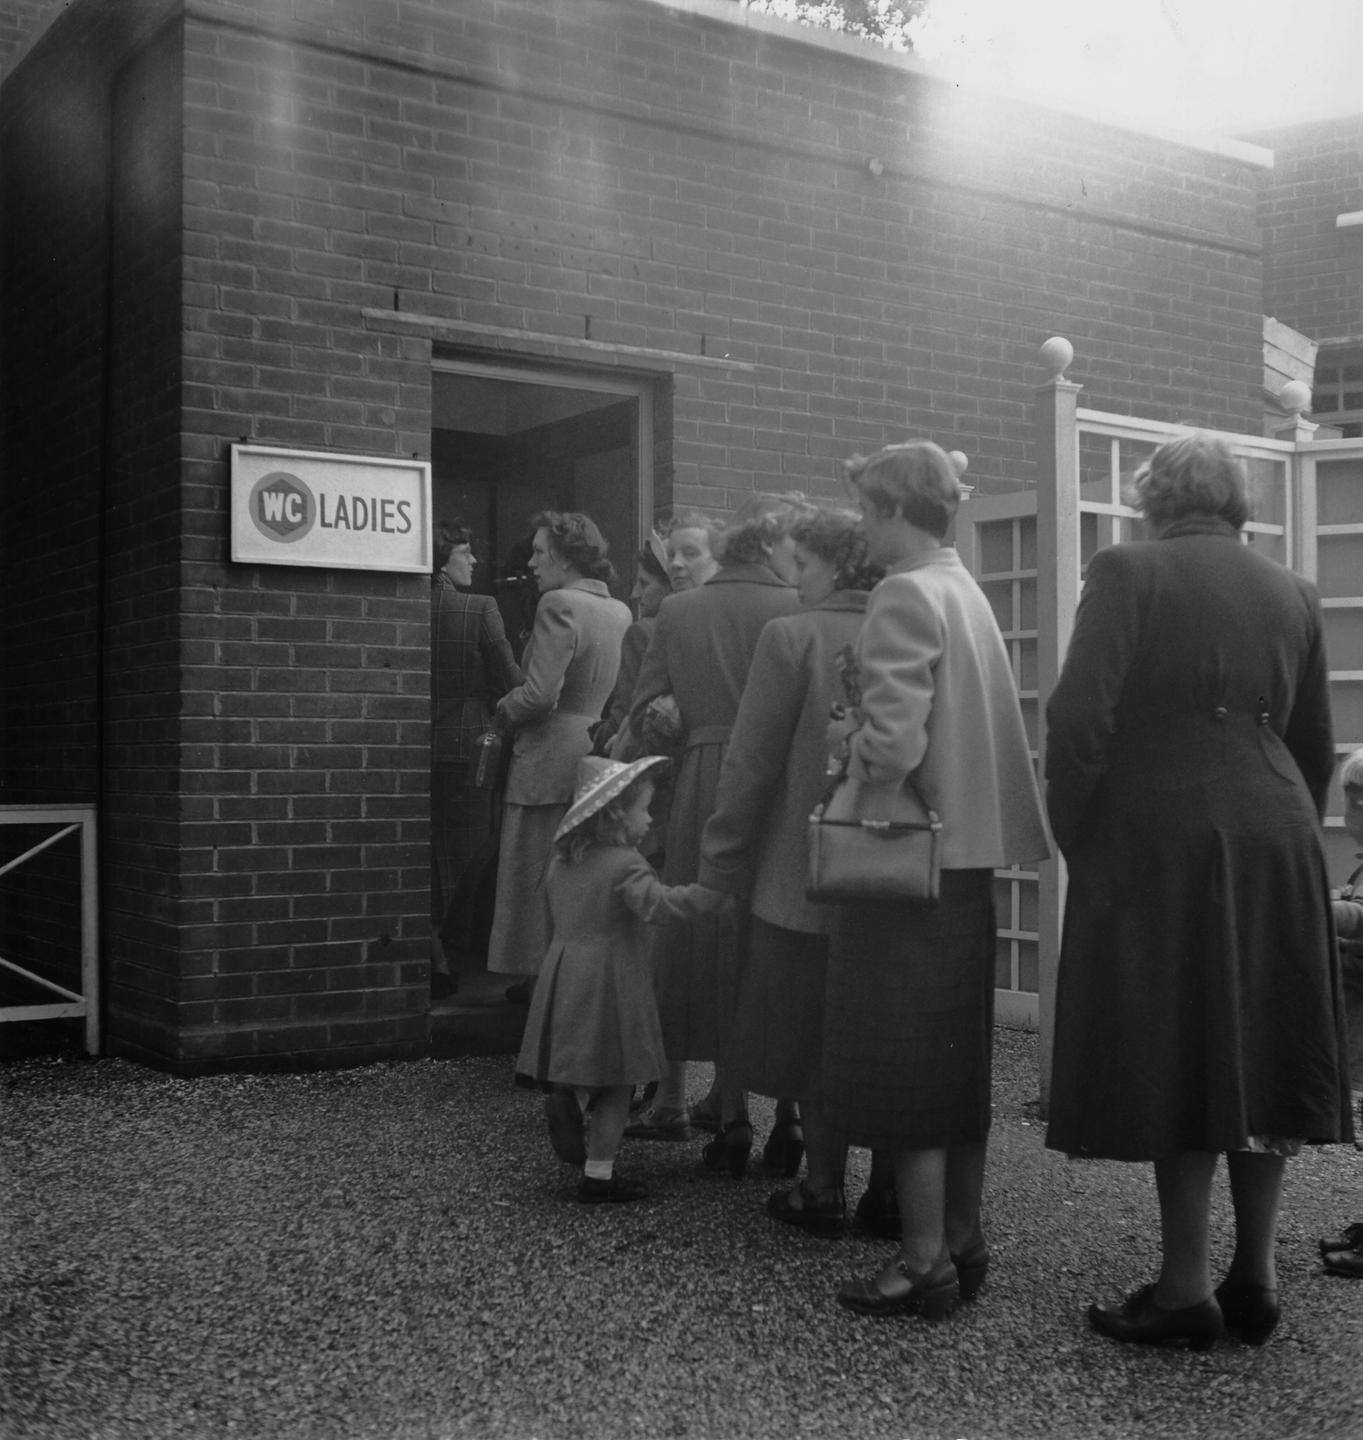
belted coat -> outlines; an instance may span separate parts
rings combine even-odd
[[[1069,878],[1058,986],[1048,1145],[1074,1154],[1152,1161],[1189,1150],[1225,1151],[1265,1139],[1340,1140],[1351,1132],[1340,975],[1330,930],[1328,886],[1318,824],[1334,762],[1320,603],[1310,583],[1241,542],[1237,531],[1219,518],[1197,517],[1170,526],[1159,539],[1112,546],[1093,555],[1064,669],[1047,705],[1046,780],[1052,830],[1068,861]]]
[[[714,809],[720,770],[758,640],[767,621],[798,609],[797,593],[762,564],[724,566],[704,586],[667,597],[660,606],[656,625],[635,688],[629,723],[632,734],[639,735],[643,713],[651,699],[670,693],[676,700],[685,731],[685,747],[678,764],[665,835],[664,882],[682,885],[697,880],[703,827]],[[670,1060],[717,1060],[732,1018],[736,923],[732,917],[704,918],[691,927],[661,932],[655,940],[660,1015]]]
[[[513,805],[570,804],[574,792],[578,760],[590,752],[589,728],[599,718],[616,682],[623,638],[633,619],[627,606],[611,597],[604,581],[576,579],[541,596],[522,663],[525,680],[500,699],[496,717],[516,732],[505,800]]]

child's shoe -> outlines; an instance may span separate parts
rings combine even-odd
[[[686,1141],[691,1137],[686,1110],[669,1110],[652,1107],[641,1112],[625,1126],[624,1134],[627,1138],[671,1142]]]
[[[582,1203],[592,1204],[607,1203],[626,1203],[646,1199],[650,1193],[647,1186],[614,1173],[608,1180],[584,1176],[579,1186],[576,1199]]]
[[[559,1088],[546,1097],[544,1107],[551,1145],[559,1159],[568,1164],[579,1166],[586,1162],[583,1114],[576,1096],[569,1090]]]

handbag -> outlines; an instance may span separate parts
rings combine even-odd
[[[478,789],[499,789],[505,780],[503,761],[504,744],[502,735],[495,729],[488,729],[480,734],[474,742],[471,768],[473,785]]]
[[[837,776],[809,818],[806,896],[815,902],[842,903],[867,900],[930,903],[939,899],[942,825],[939,816],[925,803],[911,779],[893,784],[862,782],[845,773]]]

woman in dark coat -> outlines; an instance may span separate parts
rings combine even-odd
[[[552,933],[543,877],[558,825],[573,798],[578,760],[591,751],[590,731],[611,694],[618,673],[621,641],[632,620],[628,607],[610,596],[608,584],[613,575],[606,543],[595,523],[584,514],[547,512],[536,516],[531,566],[540,594],[531,635],[523,657],[524,681],[501,697],[496,708],[497,724],[514,735],[514,749],[506,786],[495,908],[488,963],[489,972],[525,977],[508,988],[508,999],[528,1005],[533,977],[537,975]]]
[[[494,840],[493,790],[472,785],[469,770],[475,740],[491,726],[495,700],[523,679],[511,651],[497,606],[492,597],[470,593],[476,562],[470,530],[458,522],[439,525],[435,543],[431,606],[431,680],[433,715],[432,778],[432,998],[439,999],[457,987],[448,952],[471,952],[475,947],[473,924],[478,886]]]
[[[702,830],[715,807],[720,769],[759,635],[769,620],[797,609],[790,527],[805,509],[785,501],[756,501],[722,536],[719,571],[704,585],[665,598],[635,689],[628,728],[634,737],[643,733],[644,710],[658,696],[673,695],[680,714],[685,746],[678,764],[665,831],[663,881],[673,886],[697,880]],[[670,1065],[649,1110],[626,1132],[638,1138],[683,1139],[687,1136],[685,1061],[720,1061],[733,1007],[737,921],[731,916],[702,920],[689,929],[660,933],[655,942],[660,1015]],[[741,1175],[753,1140],[739,1090],[720,1120],[731,1128],[707,1149],[707,1163]]]
[[[1063,672],[1047,706],[1046,774],[1052,831],[1070,865],[1059,977],[1048,1145],[1074,1155],[1154,1162],[1164,1256],[1158,1280],[1114,1307],[1090,1307],[1093,1326],[1115,1339],[1209,1345],[1225,1326],[1254,1344],[1266,1339],[1278,1316],[1273,1244],[1286,1155],[1303,1141],[1336,1142],[1351,1134],[1340,978],[1330,930],[1328,884],[1318,824],[1334,762],[1319,600],[1311,584],[1240,542],[1247,510],[1243,472],[1223,441],[1195,434],[1164,444],[1134,478],[1134,499],[1156,538],[1099,550],[1092,560]],[[1209,1250],[1209,1199],[1217,1155],[1227,1153],[1237,1241],[1229,1272],[1213,1296]]]
[[[804,609],[770,621],[761,633],[720,775],[716,810],[704,827],[700,884],[751,900],[746,944],[740,954],[736,1008],[725,1061],[737,1084],[777,1100],[776,1122],[763,1155],[769,1167],[795,1175],[808,1137],[810,1185],[797,1187],[799,1197],[837,1188],[832,1174],[843,1166],[819,1117],[818,1095],[831,908],[806,898],[808,817],[828,785],[826,731],[833,703],[845,699],[839,680],[838,656],[853,647],[861,628],[869,592],[882,573],[869,563],[855,512],[822,509],[794,525],[796,589]],[[842,1227],[841,1206],[831,1216],[811,1209],[804,1228],[832,1234]],[[781,1220],[792,1202],[782,1191],[768,1208]]]

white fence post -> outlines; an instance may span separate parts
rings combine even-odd
[[[1064,337],[1051,337],[1040,349],[1052,377],[1036,391],[1037,486],[1038,766],[1044,775],[1045,747],[1044,705],[1056,682],[1071,633],[1080,590],[1079,456],[1077,433],[1078,384],[1065,379],[1064,372],[1073,359],[1073,347]],[[1039,970],[1040,1094],[1043,1115],[1048,1111],[1056,987],[1066,875],[1058,853],[1039,866],[1038,924]]]

